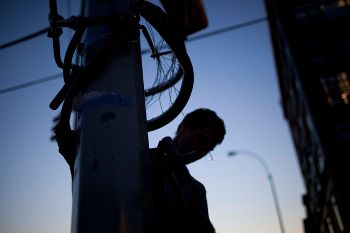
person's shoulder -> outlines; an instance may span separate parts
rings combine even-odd
[[[192,178],[192,186],[199,191],[204,192],[206,192],[206,189],[204,185],[199,181],[193,177]]]

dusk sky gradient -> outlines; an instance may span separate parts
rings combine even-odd
[[[257,161],[243,154],[232,157],[227,156],[228,151],[239,149],[250,150],[264,158],[272,173],[275,182],[286,233],[303,233],[302,221],[306,214],[301,200],[305,191],[290,132],[287,122],[283,115],[269,30],[267,21],[256,24],[187,43],[187,50],[193,64],[195,76],[195,82],[192,95],[183,113],[186,114],[197,108],[202,107],[213,109],[225,121],[227,133],[223,142],[211,153],[213,161],[208,156],[189,166],[192,175],[206,186],[210,217],[218,233],[244,232],[249,233],[278,233],[280,230],[269,183],[264,169]],[[6,93],[0,94],[1,121],[0,126],[0,233],[70,233],[71,209],[72,200],[71,191],[71,179],[68,166],[58,152],[56,144],[50,141],[52,124],[52,119],[59,113],[50,109],[49,104],[63,84],[63,79],[57,79],[48,82]],[[54,62],[51,40],[44,35],[0,51],[0,90],[61,72]],[[44,28],[48,26],[48,0],[0,0],[0,45]],[[203,0],[209,21],[209,26],[193,36],[256,19],[266,17],[264,2],[260,0]],[[174,121],[160,129],[149,133],[149,147],[155,147],[160,139],[166,136],[174,136],[178,123],[184,118],[181,113]],[[68,0],[58,0],[59,13],[67,18],[67,10],[71,9],[72,14],[78,14],[81,0],[71,0],[71,7],[67,8]],[[66,30],[62,37],[62,48],[66,46],[71,33]],[[145,69],[144,77],[152,77]],[[159,1],[151,1],[158,5]]]

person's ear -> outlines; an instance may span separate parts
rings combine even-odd
[[[182,122],[178,127],[176,134],[176,136],[177,136],[182,134],[185,128],[185,124]]]

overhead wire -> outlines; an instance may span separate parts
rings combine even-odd
[[[3,94],[14,91],[28,87],[32,86],[46,82],[51,81],[56,79],[61,78],[63,77],[63,73],[59,73],[57,74],[56,74],[48,76],[35,80],[27,82],[10,87],[2,89],[0,89],[0,94]]]
[[[260,18],[259,18],[243,22],[243,23],[236,24],[221,28],[207,33],[203,33],[196,36],[189,37],[187,40],[189,42],[205,38],[213,36],[219,34],[234,30],[249,26],[263,22],[267,20],[267,18],[266,17],[262,17]]]
[[[51,27],[48,27],[44,28],[28,35],[26,36],[24,36],[14,40],[1,45],[0,46],[0,50],[10,47],[15,45],[26,41],[42,35],[48,32],[50,28]],[[71,0],[67,0],[66,3],[66,7],[67,15],[71,15]],[[71,32],[70,31],[68,36],[70,36]]]
[[[12,46],[26,41],[42,35],[48,32],[50,28],[51,27],[47,27],[47,28],[42,29],[38,31],[28,35],[14,40],[9,42],[2,45],[0,45],[0,50],[7,48]]]
[[[265,17],[255,19],[251,20],[241,23],[232,25],[215,30],[207,33],[203,33],[199,35],[190,37],[185,42],[190,42],[202,39],[220,34],[246,27],[251,26],[265,21],[268,19]],[[57,79],[63,76],[62,72],[57,74],[48,76],[35,80],[10,87],[2,89],[0,89],[0,95],[3,94],[21,89]],[[8,47],[25,41],[31,39],[35,37],[43,34],[49,30],[49,28],[47,28],[39,31],[13,41],[6,44],[0,46],[0,49]],[[152,51],[149,49],[144,49],[140,51],[142,55]]]

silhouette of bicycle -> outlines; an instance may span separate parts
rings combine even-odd
[[[143,33],[149,47],[149,49],[141,52],[145,54],[150,52],[151,61],[155,64],[155,77],[149,88],[145,88],[145,103],[147,111],[147,125],[148,131],[155,130],[164,126],[177,117],[181,112],[189,100],[193,86],[193,68],[183,40],[170,23],[167,15],[161,8],[147,1],[139,1],[137,7],[137,14],[141,17],[141,21],[136,22]],[[79,45],[85,30],[89,27],[101,25],[113,24],[114,26],[127,27],[131,24],[135,23],[135,16],[131,19],[124,18],[120,18],[113,16],[77,17],[73,16],[67,19],[65,19],[57,13],[57,5],[56,0],[50,0],[50,29],[48,36],[52,38],[56,64],[63,69],[63,73],[65,84],[54,98],[50,104],[51,109],[55,110],[62,104],[60,119],[60,123],[65,124],[69,124],[73,101],[74,97],[89,80],[81,78],[93,68],[93,64],[86,67],[80,67],[72,63],[73,56]],[[62,33],[62,27],[68,27],[75,31],[66,51],[64,60],[61,59],[59,38]],[[159,103],[158,112],[154,111],[156,104],[154,103]],[[150,62],[143,59],[143,64],[149,64]],[[146,85],[150,84],[145,80]]]

